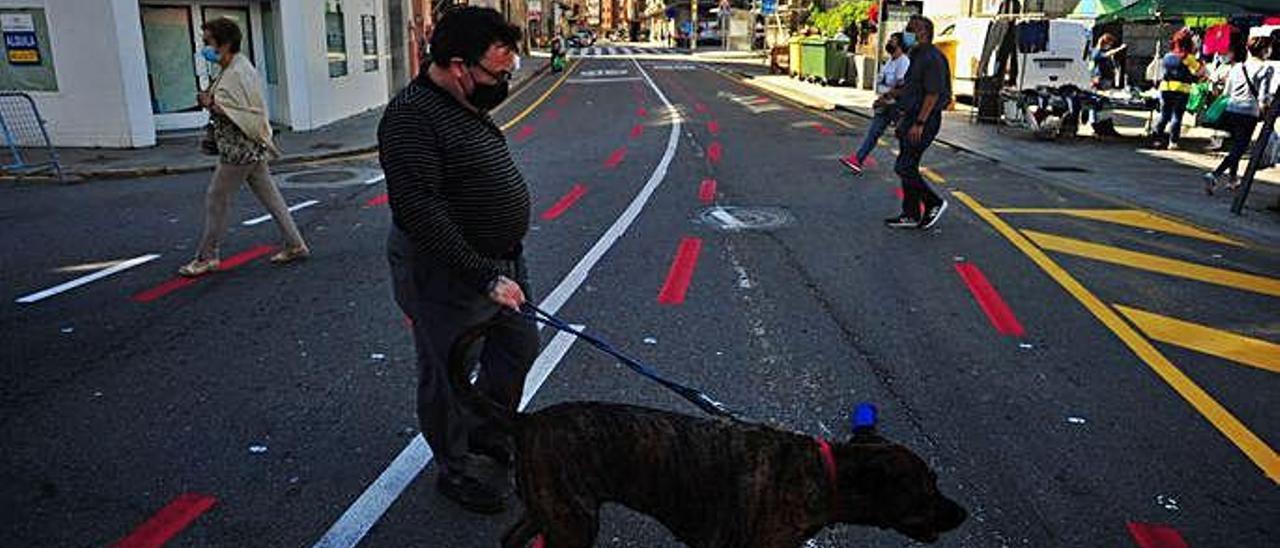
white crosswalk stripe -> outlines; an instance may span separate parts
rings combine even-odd
[[[567,49],[570,57],[624,57],[638,55],[677,55],[685,53],[677,49],[661,47],[657,48],[651,47],[615,46],[595,46],[591,47],[575,47]]]

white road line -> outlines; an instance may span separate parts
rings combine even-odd
[[[315,545],[320,548],[348,548],[356,545],[380,518],[400,494],[425,467],[431,458],[431,452],[420,434],[403,450],[380,476],[356,500]],[[671,121],[668,142],[663,155],[647,182],[626,209],[539,306],[548,313],[555,314],[584,282],[591,269],[636,219],[654,192],[664,179],[677,150],[682,120],[677,111],[640,65],[633,59],[636,66],[667,109]],[[535,393],[529,389],[531,378],[538,388],[550,374],[569,346],[559,333],[538,357],[544,364],[535,363],[526,379],[525,404]]]
[[[364,185],[372,185],[381,182],[385,180],[385,173],[381,173],[364,181]]]
[[[744,227],[746,225],[721,207],[717,207],[709,213],[714,217],[723,223],[727,228],[736,230]]]
[[[567,80],[567,83],[574,84],[586,84],[609,83],[639,81],[643,79],[639,77],[615,77],[611,78],[574,78]]]
[[[354,547],[368,532],[404,490],[421,472],[434,457],[422,434],[417,434],[378,477],[331,527],[314,546],[318,548]],[[536,359],[526,379],[523,398],[519,408],[523,410],[560,360],[566,355],[576,338],[570,333],[561,332],[557,334]],[[579,331],[583,329],[583,325],[572,325]]]
[[[523,411],[572,345],[577,339],[575,335],[565,332],[559,332],[545,348],[532,366],[526,378],[522,399],[518,408]],[[580,332],[584,330],[586,326],[575,324],[570,324],[574,329]]]
[[[246,226],[253,226],[271,220],[271,216],[267,214],[244,221],[242,224]],[[319,203],[319,200],[308,200],[288,208],[288,211],[293,212]]]
[[[681,128],[681,119],[678,109],[675,109],[637,60],[631,59],[648,84],[665,106],[671,122],[667,146],[662,157],[646,183],[624,211],[543,302],[542,308],[553,314],[561,307],[585,280],[591,269],[625,232],[638,216],[654,192],[664,179],[677,150]]]
[[[160,254],[148,254],[124,261],[99,271],[72,280],[48,289],[24,296],[16,300],[17,303],[30,304],[84,285],[159,258]]]

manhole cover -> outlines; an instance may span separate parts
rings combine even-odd
[[[337,169],[336,168],[300,171],[276,176],[281,180],[280,186],[286,188],[337,188],[365,184],[380,174],[376,169],[350,168]]]
[[[695,218],[699,222],[723,230],[733,231],[750,230],[772,230],[792,224],[793,218],[789,212],[783,208],[773,207],[718,206],[700,209]]]

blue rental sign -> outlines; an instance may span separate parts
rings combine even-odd
[[[762,0],[761,9],[761,13],[764,15],[772,15],[777,13],[777,0]]]

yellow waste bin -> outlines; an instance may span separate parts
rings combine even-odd
[[[793,77],[798,77],[802,74],[801,70],[802,66],[801,57],[802,59],[802,49],[803,36],[793,36],[788,41],[788,47],[789,51],[788,68],[789,74]]]
[[[951,89],[955,90],[955,81],[958,40],[952,37],[944,37],[936,40],[934,44],[939,50],[947,61],[949,68],[950,75],[952,76]],[[947,110],[952,110],[956,107],[954,100],[946,106]]]

